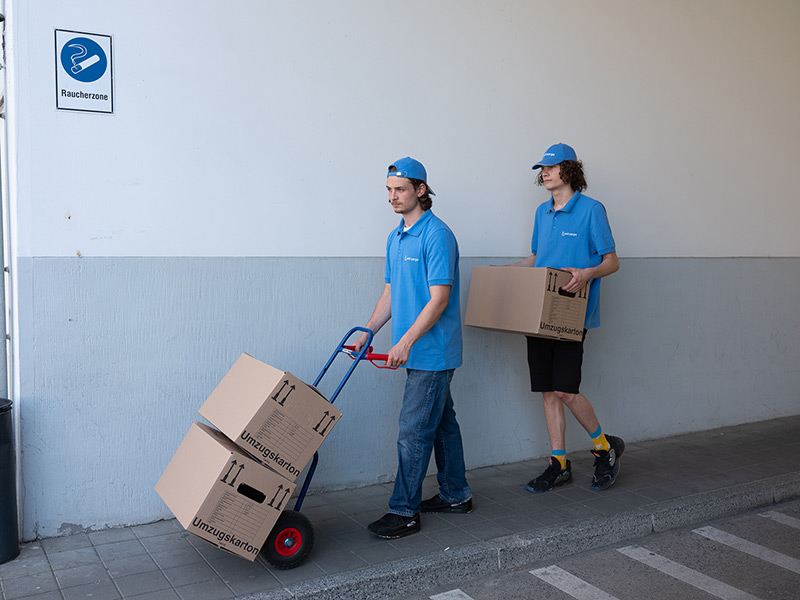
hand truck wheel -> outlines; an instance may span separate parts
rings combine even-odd
[[[309,519],[299,512],[291,510],[285,510],[280,516],[270,533],[261,551],[261,555],[266,559],[268,563],[277,568],[283,570],[294,568],[302,562],[311,550],[314,540],[314,533],[312,525]]]

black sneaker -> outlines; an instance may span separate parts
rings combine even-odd
[[[388,539],[394,539],[403,537],[420,531],[420,523],[419,514],[412,517],[406,517],[392,513],[387,513],[380,519],[368,525],[368,530],[381,538]]]
[[[571,462],[567,460],[566,468],[562,469],[558,460],[551,456],[547,469],[539,476],[528,483],[526,489],[531,492],[538,493],[549,491],[560,486],[571,483],[572,479],[571,468]]]
[[[620,470],[619,458],[623,455],[625,448],[625,444],[622,439],[611,435],[605,435],[611,448],[607,451],[591,450],[592,454],[596,457],[594,463],[595,470],[591,485],[592,489],[600,491],[607,489],[615,482]]]
[[[471,499],[469,499],[460,503],[451,504],[443,499],[437,494],[437,495],[427,500],[422,501],[420,505],[421,512],[426,513],[438,512],[457,513],[470,513],[473,509],[473,504]]]

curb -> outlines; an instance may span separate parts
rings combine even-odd
[[[421,590],[548,560],[552,560],[664,531],[730,515],[800,497],[800,472],[798,472],[661,502],[637,509],[619,513],[612,518],[595,517],[567,524],[554,525],[524,533],[513,534],[426,556],[406,559],[300,583],[279,590],[242,596],[242,600],[378,600],[412,594]]]

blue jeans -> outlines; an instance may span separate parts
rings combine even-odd
[[[433,450],[438,472],[439,494],[446,502],[459,503],[471,499],[471,491],[466,480],[462,441],[450,391],[450,385],[455,369],[443,371],[428,371],[408,369],[404,396],[399,420],[398,453],[398,469],[393,493],[389,502],[389,512],[404,516],[413,516],[420,511],[422,486]]]

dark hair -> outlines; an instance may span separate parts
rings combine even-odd
[[[421,184],[425,184],[425,193],[419,199],[420,207],[425,211],[429,210],[432,206],[432,199],[428,191],[428,187],[426,182],[419,179],[408,178],[414,187],[415,191],[418,190]]]
[[[567,160],[560,163],[560,178],[575,191],[580,192],[584,191],[588,187],[583,170],[583,162]],[[543,185],[542,171],[540,170],[536,180],[537,185]]]

